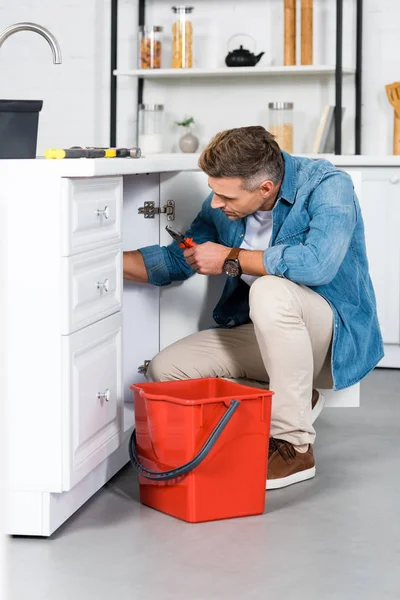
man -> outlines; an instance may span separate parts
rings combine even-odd
[[[147,376],[153,381],[205,377],[244,378],[268,383],[274,392],[269,455],[267,489],[279,488],[314,477],[315,473],[313,420],[321,402],[314,387],[342,389],[357,383],[375,367],[383,355],[383,345],[377,317],[375,296],[368,269],[362,216],[351,178],[327,161],[295,157],[281,151],[273,136],[262,127],[254,126],[223,131],[214,138],[201,154],[199,166],[207,175],[211,192],[187,233],[198,246],[182,251],[176,242],[167,247],[152,246],[124,254],[124,278],[159,285],[187,278],[194,273],[211,276],[225,272],[228,276],[222,296],[213,313],[217,327],[191,335],[160,352],[151,362]]]

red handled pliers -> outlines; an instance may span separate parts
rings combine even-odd
[[[166,228],[167,232],[170,234],[173,239],[179,243],[179,247],[183,249],[186,249],[191,248],[197,245],[193,240],[193,238],[190,238],[186,237],[180,232],[174,229],[167,225]]]

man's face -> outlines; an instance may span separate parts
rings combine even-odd
[[[241,178],[218,178],[208,177],[208,184],[214,193],[211,204],[211,207],[215,209],[220,208],[231,221],[238,220],[260,210],[271,210],[275,204],[280,186],[275,184],[271,181],[267,180],[261,183],[255,191],[247,191],[243,187]]]

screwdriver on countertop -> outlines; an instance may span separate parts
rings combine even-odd
[[[86,149],[78,148],[64,149],[50,148],[46,149],[44,155],[46,159],[56,159],[75,158],[73,159],[82,158],[111,158],[116,156],[116,151],[112,149]]]
[[[44,154],[45,158],[50,159],[79,158],[106,158],[123,157],[140,158],[141,154],[140,148],[133,148],[129,149],[125,148],[90,148],[72,147],[74,148],[64,149],[52,148],[46,149]]]
[[[193,238],[186,237],[180,232],[174,229],[167,225],[166,227],[166,231],[170,234],[173,239],[179,243],[179,247],[183,249],[186,249],[191,248],[197,245],[194,241]]]

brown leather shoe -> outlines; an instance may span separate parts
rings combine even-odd
[[[266,490],[282,488],[314,477],[316,472],[312,445],[310,444],[307,452],[303,453],[297,452],[292,444],[284,440],[274,438],[270,438],[269,443],[269,451],[268,468]]]

